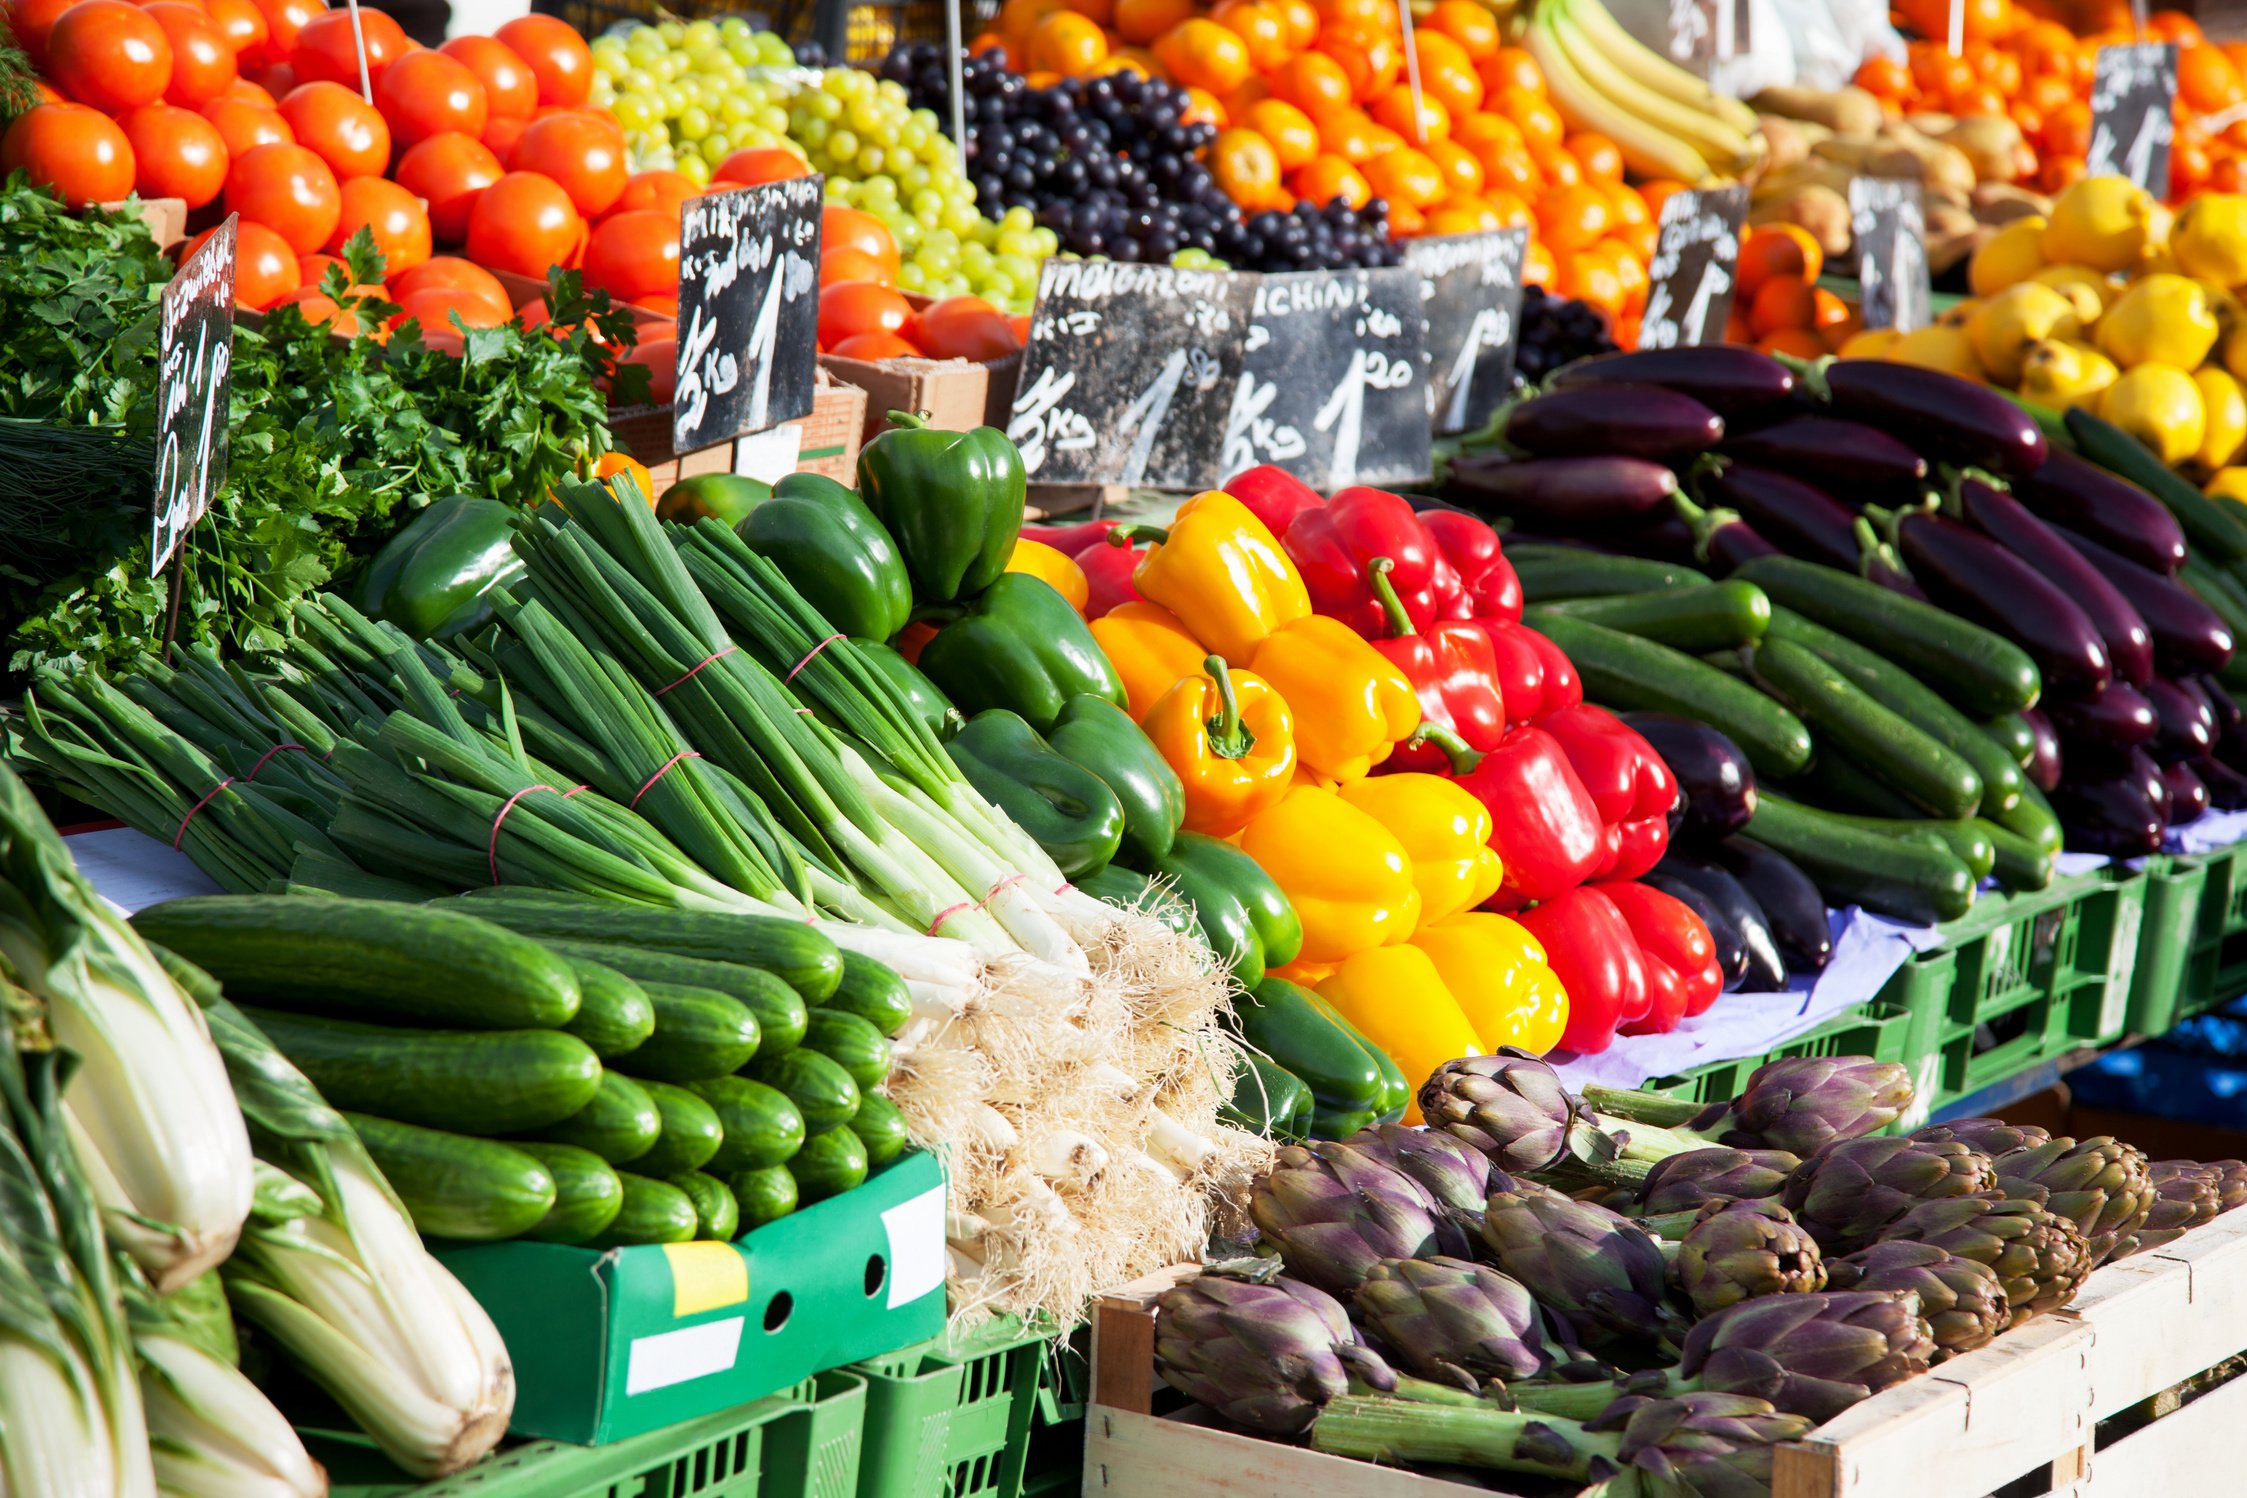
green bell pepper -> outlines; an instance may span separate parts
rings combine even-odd
[[[961,710],[971,715],[1000,707],[1019,714],[1041,733],[1051,732],[1069,699],[1085,692],[1123,707],[1127,700],[1119,677],[1075,608],[1047,582],[1026,573],[1007,573],[970,602],[950,612],[954,615],[922,649],[918,668]]]
[[[1386,1098],[1383,1075],[1354,1033],[1326,1017],[1314,994],[1286,980],[1268,977],[1235,1005],[1234,1023],[1243,1041],[1305,1082],[1322,1114],[1353,1115],[1362,1111],[1369,1123]]]
[[[1308,1137],[1316,1105],[1310,1089],[1295,1075],[1261,1056],[1249,1055],[1234,1085],[1230,1101],[1218,1110],[1222,1121],[1283,1141],[1300,1141]]]
[[[1337,1027],[1358,1041],[1381,1074],[1382,1092],[1377,1108],[1375,1122],[1395,1122],[1400,1120],[1413,1098],[1417,1084],[1407,1078],[1387,1052],[1372,1042],[1325,999],[1314,992],[1306,992],[1314,1009]]]
[[[869,509],[888,529],[904,559],[916,597],[921,603],[944,604],[974,597],[1001,578],[1024,520],[1026,477],[1019,452],[1002,430],[987,426],[965,433],[929,429],[921,417],[891,410],[890,426],[864,447],[858,459],[858,489]]]
[[[912,590],[903,561],[892,538],[857,495],[833,479],[817,474],[793,473],[775,485],[770,498],[750,509],[734,528],[747,546],[770,559],[837,633],[885,641],[904,628],[912,607]]]
[[[944,749],[973,787],[1031,835],[1070,879],[1104,868],[1115,855],[1124,830],[1124,811],[1100,776],[1057,753],[1016,713],[994,709],[976,713]]]
[[[1120,909],[1145,911],[1178,935],[1199,936],[1193,909],[1173,892],[1118,864],[1111,864],[1105,868],[1074,881],[1080,891]]]
[[[1120,855],[1135,863],[1160,858],[1170,851],[1185,814],[1183,781],[1128,713],[1102,697],[1084,693],[1068,700],[1047,739],[1055,752],[1100,776],[1121,804],[1125,823]]]
[[[399,531],[374,555],[361,579],[357,603],[364,614],[392,623],[417,639],[450,638],[482,627],[494,618],[489,594],[524,577],[525,567],[511,546],[513,510],[500,500],[453,494],[433,501]]]
[[[729,473],[712,473],[686,478],[668,487],[655,504],[656,518],[691,525],[705,517],[715,518],[730,527],[739,524],[752,510],[772,497],[773,487],[761,481]]]
[[[1244,987],[1252,989],[1264,980],[1266,969],[1284,966],[1299,954],[1303,938],[1302,923],[1282,890],[1248,854],[1228,843],[1201,834],[1180,833],[1168,856],[1148,862],[1148,874],[1168,878],[1181,896],[1193,906],[1204,939]]]
[[[921,671],[887,643],[859,638],[853,642],[865,660],[885,677],[907,707],[926,724],[940,741],[951,738],[966,724],[966,717],[945,698]]]

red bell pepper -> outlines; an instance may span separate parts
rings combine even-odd
[[[1129,546],[1110,545],[1103,540],[1096,540],[1074,554],[1073,558],[1086,577],[1089,592],[1085,615],[1088,620],[1100,618],[1123,604],[1143,600],[1133,578],[1133,570],[1145,557],[1148,548],[1146,542]]]
[[[1524,625],[1497,620],[1484,622],[1497,666],[1497,679],[1506,709],[1509,728],[1535,722],[1554,711],[1582,703],[1583,688],[1568,657],[1548,638]]]
[[[1437,601],[1430,587],[1441,554],[1409,503],[1398,495],[1363,487],[1343,489],[1322,507],[1299,510],[1281,540],[1302,577],[1315,612],[1334,617],[1370,640],[1384,633],[1385,613],[1371,586],[1368,568],[1375,558],[1390,560],[1389,581],[1414,625],[1423,629],[1437,619]]]
[[[1457,593],[1447,593],[1442,582],[1436,584],[1440,617],[1490,619],[1519,622],[1524,604],[1520,582],[1510,562],[1503,556],[1499,534],[1485,522],[1460,510],[1429,509],[1418,514],[1423,526],[1436,545],[1457,582]]]
[[[1685,1018],[1705,1012],[1722,991],[1723,976],[1707,926],[1690,907],[1662,891],[1632,881],[1595,885],[1619,911],[1637,943],[1648,982],[1650,1005],[1646,1016],[1623,1024],[1623,1034],[1663,1033],[1675,1028]]]
[[[1271,465],[1259,465],[1234,476],[1223,485],[1223,491],[1238,500],[1254,514],[1276,538],[1283,537],[1295,517],[1303,510],[1322,507],[1326,502],[1318,493],[1281,468]]]
[[[1557,740],[1537,727],[1525,727],[1507,732],[1490,752],[1478,754],[1450,729],[1424,723],[1408,741],[1435,745],[1447,755],[1454,778],[1489,809],[1494,827],[1488,842],[1505,864],[1501,887],[1489,908],[1508,910],[1561,895],[1589,879],[1606,854],[1605,828],[1596,806]]]
[[[1615,904],[1597,887],[1582,887],[1567,892],[1515,917],[1543,945],[1549,965],[1568,993],[1568,1018],[1558,1046],[1582,1055],[1606,1050],[1620,1026],[1645,1018],[1652,1002],[1646,964],[1632,930]]]
[[[1660,754],[1637,732],[1605,709],[1588,703],[1549,712],[1536,725],[1558,740],[1605,822],[1605,854],[1595,879],[1633,880],[1654,867],[1668,846],[1670,813],[1679,794],[1675,778]]]
[[[1468,620],[1439,621],[1417,630],[1389,581],[1389,558],[1376,557],[1370,565],[1370,580],[1387,618],[1390,636],[1372,640],[1374,648],[1405,674],[1418,696],[1423,721],[1450,728],[1475,752],[1495,750],[1507,729],[1504,701],[1498,685],[1496,660],[1489,635],[1480,623]],[[1450,759],[1438,745],[1406,742],[1394,750],[1381,767],[1382,771],[1443,771]]]
[[[1072,557],[1087,547],[1103,542],[1108,532],[1120,522],[1103,519],[1067,525],[1029,523],[1021,526],[1020,535],[1024,538],[1034,540]]]

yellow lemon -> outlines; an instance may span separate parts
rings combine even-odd
[[[1885,358],[1903,335],[1894,328],[1863,329],[1847,338],[1837,351],[1837,358]]]
[[[1981,299],[1976,297],[1964,297],[1935,316],[1934,325],[1963,330],[1982,305]]]
[[[2024,281],[2008,287],[1983,301],[1968,321],[1965,329],[1981,366],[1994,382],[2011,388],[2020,381],[2022,361],[2031,346],[2043,340],[2074,338],[2082,329],[2071,299],[2056,289],[2034,282]]]
[[[2230,500],[2247,507],[2247,467],[2225,467],[2213,474],[2202,491],[2210,496]]]
[[[2120,176],[2085,177],[2070,185],[2053,204],[2040,248],[2047,263],[2075,263],[2101,271],[2119,271],[2138,266],[2158,243],[2152,229],[2156,205],[2150,195],[2134,183]]]
[[[1937,369],[1980,382],[1983,377],[1972,344],[1962,328],[1932,324],[1903,335],[1889,347],[1886,357],[1892,360]]]
[[[1975,296],[1988,297],[2030,277],[2045,266],[2041,243],[2047,221],[2042,215],[2027,215],[2004,226],[1975,250],[1968,265],[1968,283]]]
[[[2099,348],[2124,369],[2155,361],[2186,371],[2199,366],[2215,345],[2220,329],[2203,287],[2193,280],[2172,274],[2151,274],[2133,282],[2097,323],[2096,338]]]
[[[2202,398],[2204,413],[2203,437],[2194,458],[2203,469],[2218,470],[2231,463],[2247,440],[2247,394],[2237,379],[2221,367],[2211,364],[2196,370],[2192,376]]]
[[[2030,275],[2030,280],[2059,289],[2075,300],[2086,327],[2120,296],[2122,288],[2104,274],[2079,265],[2049,265]],[[2086,312],[2086,298],[2096,302],[2096,307]]]
[[[2149,363],[2127,370],[2101,394],[2097,414],[2138,439],[2168,466],[2176,466],[2199,451],[2205,434],[2206,412],[2200,389],[2185,371],[2165,364]]]
[[[2048,340],[2032,345],[2023,358],[2019,392],[2025,399],[2060,410],[2081,405],[2095,410],[2099,395],[2118,378],[2118,368],[2099,351],[2081,342]]]
[[[2247,281],[2247,194],[2203,192],[2190,199],[2178,213],[2170,241],[2171,251],[2187,274],[2229,288]]]

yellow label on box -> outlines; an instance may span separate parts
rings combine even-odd
[[[748,1259],[729,1244],[711,1241],[661,1244],[670,1267],[674,1286],[674,1315],[681,1318],[747,1301],[749,1293]]]

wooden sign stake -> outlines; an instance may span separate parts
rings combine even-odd
[[[948,0],[945,10],[947,57],[952,135],[961,157],[962,171],[966,170],[969,144],[966,129],[961,0]],[[985,204],[986,211],[998,206]],[[1026,60],[1018,60],[1019,65],[1027,66]]]

